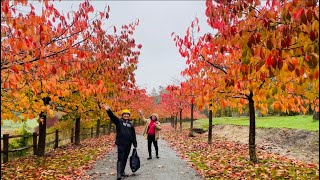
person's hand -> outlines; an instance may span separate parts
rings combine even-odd
[[[134,145],[134,148],[137,148],[137,145]]]
[[[110,111],[110,107],[109,106],[105,104],[101,104],[101,107],[108,111],[109,109]]]

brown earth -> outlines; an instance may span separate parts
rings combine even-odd
[[[319,131],[313,132],[302,130],[298,130],[278,128],[256,128],[256,145],[270,152],[288,157],[288,158],[297,159],[306,162],[310,162],[319,163]],[[249,130],[249,126],[223,125],[215,125],[213,128],[213,136],[224,138],[229,141],[233,141],[245,144],[248,144]]]

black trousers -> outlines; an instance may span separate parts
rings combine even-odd
[[[158,155],[158,144],[155,138],[155,135],[149,135],[148,133],[148,139],[147,137],[148,141],[148,149],[149,157],[151,157],[151,146],[152,142],[155,148],[156,154],[157,157]]]
[[[131,144],[122,144],[118,145],[118,154],[117,169],[117,173],[124,174],[125,169],[127,161],[131,148]]]

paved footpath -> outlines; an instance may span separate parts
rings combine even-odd
[[[148,155],[147,146],[147,141],[142,135],[137,135],[138,146],[137,149],[138,155],[140,158],[141,167],[137,172],[133,173],[132,172],[129,165],[129,161],[128,160],[126,168],[124,172],[130,176],[122,179],[129,180],[193,180],[199,180],[203,179],[196,172],[193,168],[188,165],[186,161],[178,157],[176,152],[170,148],[167,142],[162,139],[158,140],[159,152],[159,159],[155,158],[155,152],[153,144],[152,147],[152,151],[153,157],[151,160],[147,160]],[[87,173],[92,180],[116,180],[116,168],[117,154],[116,149],[97,161],[96,165],[89,171]],[[129,156],[131,156],[131,152]]]

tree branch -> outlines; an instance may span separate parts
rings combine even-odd
[[[68,46],[69,47],[67,47],[64,49],[52,54],[42,57],[44,59],[51,57],[64,52],[68,50],[70,46]],[[72,45],[71,46],[72,48],[73,47],[85,41],[90,37],[91,37],[92,33],[88,36],[88,37]],[[32,60],[28,61],[30,63],[32,63],[36,61],[40,60],[40,57],[38,57]],[[9,69],[12,65],[11,66],[3,67],[1,67],[1,71],[7,69]],[[28,62],[20,62],[19,64],[18,62],[18,65],[22,65],[26,63]]]
[[[203,59],[204,60],[209,64],[215,68],[220,70],[224,73],[227,74],[227,73],[223,68],[216,65],[212,63],[205,59],[203,55],[200,54],[200,55]]]

